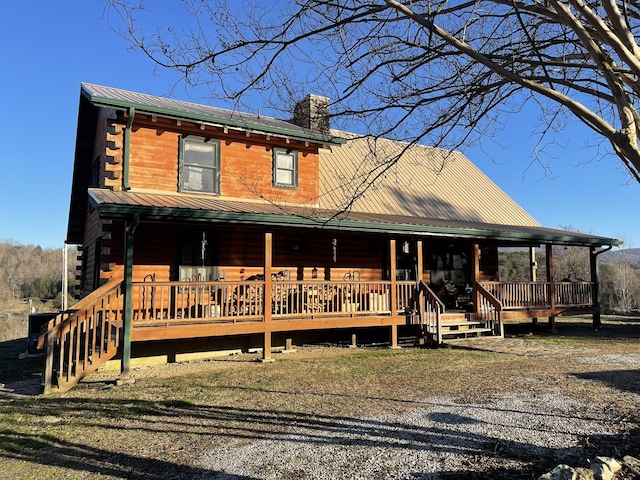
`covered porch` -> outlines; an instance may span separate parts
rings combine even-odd
[[[122,378],[128,378],[132,344],[251,335],[260,337],[263,360],[270,362],[274,336],[289,332],[369,328],[386,330],[390,347],[398,347],[398,329],[414,331],[416,343],[438,345],[451,336],[484,335],[503,336],[505,320],[592,314],[595,326],[599,324],[597,256],[618,240],[534,227],[499,226],[377,214],[336,213],[290,207],[286,212],[272,205],[210,200],[201,209],[176,196],[92,191],[92,203],[114,238],[110,254],[111,279],[50,322],[40,340],[46,347],[45,389],[69,387],[116,355],[122,360]],[[496,278],[497,264],[493,254],[499,244],[524,247],[547,245],[547,277],[544,281],[502,282]],[[579,245],[590,250],[592,279],[582,282],[555,282],[553,275],[552,245]],[[453,301],[445,287],[447,276],[435,262],[454,241],[469,263]],[[94,267],[105,262],[96,255]],[[454,265],[451,274],[459,275],[459,269]]]

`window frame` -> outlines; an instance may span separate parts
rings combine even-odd
[[[277,187],[290,188],[298,188],[298,152],[297,150],[274,147],[273,150],[273,185]],[[278,161],[281,155],[284,156],[291,157],[293,161],[293,167],[289,168],[281,167]],[[278,171],[287,171],[291,172],[292,182],[286,182],[278,181]]]
[[[215,139],[190,135],[181,135],[179,149],[179,173],[178,192],[199,193],[213,195],[220,195],[220,141]],[[213,191],[202,189],[196,189],[185,186],[185,170],[194,167],[209,171],[213,171]],[[213,149],[213,162],[211,166],[201,164],[197,163],[187,162],[186,143],[198,143],[210,145]]]

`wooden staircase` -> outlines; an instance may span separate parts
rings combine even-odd
[[[43,327],[38,346],[45,349],[45,363],[42,378],[44,394],[54,391],[63,392],[68,390],[79,383],[81,379],[94,372],[117,354],[121,339],[123,298],[122,281],[111,281],[81,300],[70,309],[60,314]]]
[[[442,341],[461,338],[465,338],[485,336],[494,336],[494,329],[488,326],[485,320],[476,318],[475,314],[459,312],[445,312],[441,317],[440,332]]]
[[[487,336],[503,337],[502,305],[495,297],[480,286],[477,287],[480,300],[479,311],[475,313],[457,312],[446,312],[446,308],[443,303],[424,281],[419,281],[412,299],[415,315],[408,316],[412,323],[420,326],[420,335],[426,337],[430,344],[436,346],[440,345],[446,340]]]

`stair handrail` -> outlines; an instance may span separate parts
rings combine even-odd
[[[477,293],[481,296],[494,308],[495,314],[495,320],[498,324],[498,332],[494,332],[501,337],[504,337],[504,326],[502,320],[501,321],[502,315],[503,305],[501,301],[490,292],[480,283],[476,281],[476,289]],[[486,313],[482,311],[482,305],[478,305],[477,312],[481,314]],[[497,329],[494,326],[494,331]]]
[[[111,292],[111,290],[121,284],[123,280],[122,275],[111,277],[106,283],[99,287],[88,295],[79,300],[70,308],[61,312],[41,327],[40,331],[40,335],[38,339],[38,348],[40,349],[44,348],[44,338],[45,334],[65,321],[74,314],[86,308],[91,305],[97,300],[106,294]]]
[[[445,305],[435,292],[431,289],[427,283],[420,279],[416,284],[416,297],[414,304],[418,304],[418,312],[420,320],[420,327],[422,331],[426,323],[427,328],[427,333],[431,334],[433,339],[435,338],[437,345],[442,344],[441,323],[441,317],[446,309]],[[423,297],[434,307],[435,313],[435,324],[434,326],[431,320],[431,315],[428,315],[424,308]],[[435,333],[433,330],[435,325]]]
[[[61,349],[61,345],[56,346],[56,342],[68,332],[72,330],[74,320],[80,321],[81,316],[89,311],[97,304],[103,300],[108,298],[121,287],[123,280],[111,280],[73,306],[75,307],[62,312],[56,317],[55,321],[50,321],[46,326],[51,325],[51,327],[42,333],[38,340],[38,347],[45,350],[45,363],[42,377],[44,390],[44,393],[49,393],[53,384],[54,360],[54,349]],[[75,383],[81,379],[81,377],[77,377]]]
[[[417,288],[418,292],[422,291],[422,292],[426,293],[429,298],[440,307],[441,312],[444,312],[446,310],[446,306],[438,296],[428,285],[424,280],[417,281]]]

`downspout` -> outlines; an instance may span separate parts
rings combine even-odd
[[[601,254],[611,250],[614,246],[610,245],[608,247],[596,252],[595,248],[591,249],[590,256],[591,275],[594,286],[594,293],[595,311],[593,315],[593,327],[596,331],[602,326],[601,317],[601,305],[599,281],[599,263],[597,257]]]
[[[123,173],[122,188],[126,191],[130,190],[129,179],[130,143],[131,135],[131,130],[135,116],[135,108],[131,106],[128,110],[128,116],[126,125],[123,134]]]

